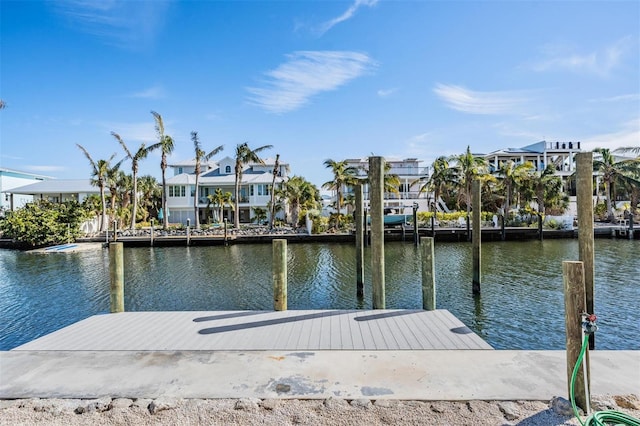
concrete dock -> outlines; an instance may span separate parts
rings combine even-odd
[[[310,311],[134,312],[94,316],[9,351],[0,352],[0,398],[88,398],[104,396],[139,398],[173,397],[178,398],[287,398],[320,399],[331,397],[351,399],[474,400],[548,400],[555,396],[567,396],[565,351],[530,351],[494,350],[446,311],[363,310],[359,311]],[[592,394],[640,394],[640,351],[597,351],[590,351]]]

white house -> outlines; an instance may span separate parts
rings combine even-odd
[[[0,168],[0,212],[5,211],[11,211],[22,207],[27,203],[33,201],[33,196],[28,194],[18,194],[12,190],[30,184],[51,179],[50,177],[20,171],[12,170],[4,168]]]
[[[45,199],[54,203],[69,201],[75,201],[82,203],[88,196],[94,194],[98,196],[100,192],[98,187],[91,184],[91,179],[50,179],[15,188],[11,190],[13,196],[20,195],[27,195],[31,196],[33,200],[40,200]]]
[[[213,216],[216,207],[210,204],[208,196],[213,195],[218,188],[224,193],[228,192],[234,195],[235,179],[235,159],[227,156],[216,163],[212,162],[201,165],[202,170],[198,182],[198,204],[200,211],[200,223],[206,223],[208,219],[217,220],[225,218],[233,222],[233,210],[227,205],[223,210],[223,218],[217,218]],[[239,194],[239,214],[241,223],[249,223],[254,218],[253,208],[260,207],[268,210],[268,204],[271,198],[271,189],[275,159],[265,159],[263,164],[251,163],[244,166]],[[186,224],[188,218],[194,224],[195,170],[195,160],[169,164],[174,171],[174,176],[167,179],[167,204],[170,222]],[[280,162],[275,182],[278,188],[287,178],[288,164]]]

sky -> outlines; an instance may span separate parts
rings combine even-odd
[[[131,151],[158,141],[151,110],[162,115],[166,132],[176,142],[169,163],[192,159],[195,151],[189,133],[197,131],[205,152],[224,144],[224,150],[213,159],[232,156],[237,145],[247,141],[251,148],[273,145],[262,157],[280,156],[296,174],[319,186],[332,178],[323,161],[378,156],[395,159],[418,158],[428,167],[437,156],[462,154],[468,146],[477,155],[509,147],[517,148],[541,141],[581,141],[583,148],[640,146],[640,1],[402,1],[380,0],[312,1],[182,1],[61,0],[55,1],[0,1],[0,97],[7,105],[0,113],[0,167],[60,178],[90,178],[91,166],[76,144],[83,145],[95,160],[125,157],[111,131],[119,134]],[[140,173],[160,177],[160,153],[153,153],[140,163]]]

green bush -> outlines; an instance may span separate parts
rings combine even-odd
[[[11,238],[19,242],[35,247],[72,242],[82,235],[80,226],[89,216],[88,212],[76,201],[69,201],[58,204],[44,200],[28,203],[25,207],[12,212],[7,212],[5,218],[0,221],[0,230],[5,238]]]

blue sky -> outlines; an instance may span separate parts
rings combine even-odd
[[[521,147],[541,140],[582,141],[584,148],[640,145],[640,1],[587,1],[392,1],[378,0],[324,1],[164,1],[75,0],[50,2],[1,1],[0,96],[8,106],[0,114],[0,166],[62,178],[88,178],[91,169],[76,143],[83,145],[97,161],[122,152],[111,131],[119,133],[131,150],[156,140],[151,109],[163,115],[167,133],[177,141],[171,162],[194,158],[190,132],[196,130],[206,151],[224,144],[222,155],[232,155],[236,144],[248,141],[250,146],[274,145],[264,156],[281,155],[295,173],[319,185],[332,177],[322,161],[380,155],[390,158],[418,157],[428,166],[437,156],[463,153],[468,144],[474,153],[487,153],[504,147]],[[141,173],[160,177],[159,154],[153,154],[141,163]]]

